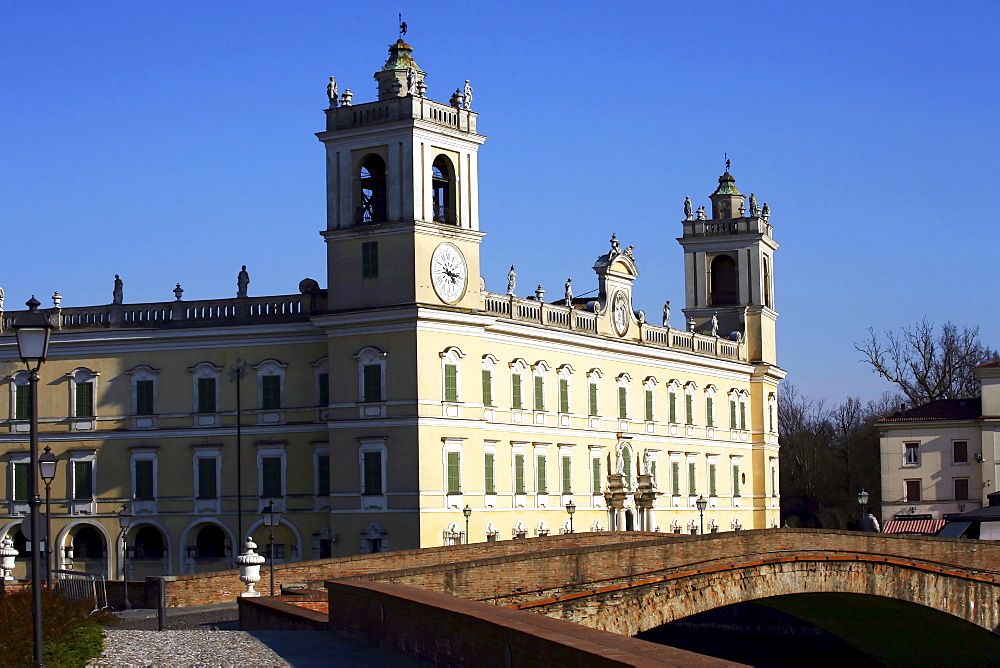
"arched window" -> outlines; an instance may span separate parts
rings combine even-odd
[[[729,305],[738,303],[738,283],[736,263],[734,259],[727,255],[719,255],[712,260],[711,267],[711,286],[710,295],[711,305]]]
[[[366,157],[360,168],[359,180],[360,184],[360,202],[356,209],[355,224],[363,225],[383,222],[387,219],[386,208],[386,164],[380,156],[372,154]]]
[[[433,219],[436,222],[455,224],[454,170],[450,161],[445,155],[438,155],[432,163],[432,185]]]

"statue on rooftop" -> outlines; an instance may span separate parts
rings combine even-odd
[[[704,205],[697,208],[697,220],[707,220],[707,216]]]
[[[714,312],[711,321],[711,333],[714,338],[718,336],[719,323],[717,315],[717,312]]]
[[[237,298],[247,298],[247,289],[250,282],[250,278],[248,273],[246,270],[246,265],[243,265],[238,275],[237,283],[238,285]]]
[[[565,305],[568,307],[572,307],[573,298],[572,283],[572,279],[571,277],[566,280],[565,286]]]
[[[643,470],[646,475],[651,475],[651,456],[649,450],[645,448],[643,455]]]
[[[515,266],[512,264],[510,270],[507,276],[508,285],[506,294],[513,297],[514,293],[516,284],[516,275]]]
[[[467,110],[471,110],[471,108],[473,97],[473,89],[470,84],[470,80],[465,80],[465,83],[463,91],[463,101],[462,108]]]
[[[750,213],[751,217],[760,217],[760,208],[754,193],[751,193],[749,199],[750,209]]]
[[[123,304],[123,282],[120,278],[120,276],[116,274],[115,277],[113,291],[113,304]]]
[[[686,195],[684,203],[684,210],[685,220],[691,220],[693,216],[693,206],[690,197]]]
[[[416,68],[410,66],[407,71],[407,94],[413,97],[416,93],[417,85],[417,73]]]
[[[327,88],[327,93],[330,104],[330,108],[334,108],[337,107],[338,95],[338,88],[335,76],[330,76]]]
[[[765,201],[761,210],[760,217],[766,222],[768,221],[770,214],[770,210],[768,205]]]
[[[3,307],[4,301],[4,291],[2,287],[0,287],[0,311],[3,311],[4,305]]]
[[[670,328],[670,323],[671,311],[670,300],[667,300],[664,305],[663,310],[663,327]]]
[[[613,259],[621,253],[620,244],[617,238],[616,233],[613,233],[611,239],[610,238],[611,249],[608,254],[609,261]]]

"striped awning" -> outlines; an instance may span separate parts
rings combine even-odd
[[[891,520],[886,522],[882,533],[916,533],[933,535],[945,525],[945,520]]]

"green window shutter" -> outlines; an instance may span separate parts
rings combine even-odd
[[[77,461],[73,463],[74,473],[74,500],[91,500],[93,497],[93,462],[89,461]]]
[[[16,462],[12,464],[13,468],[13,501],[24,501],[28,500],[29,462]]]
[[[623,474],[627,487],[627,482],[631,477],[631,454],[628,448],[622,448],[621,454],[623,461]]]
[[[454,403],[458,401],[457,370],[457,365],[453,364],[444,364],[444,371],[445,386],[444,401]]]
[[[618,387],[619,409],[619,419],[627,419],[627,389],[624,387]]]
[[[669,423],[677,423],[677,412],[676,397],[676,393],[670,390],[669,395]]]
[[[714,427],[714,402],[713,397],[708,397],[706,401],[706,422],[707,426]]]
[[[447,490],[448,494],[461,494],[461,453],[457,452],[447,452]]]
[[[693,495],[697,494],[696,487],[696,464],[693,462],[689,462],[688,468],[689,480],[689,494]]]
[[[94,387],[92,383],[76,383],[76,408],[75,417],[94,417],[94,397],[93,393]]]
[[[495,494],[495,457],[494,453],[485,453],[485,494]]]
[[[524,454],[515,454],[514,458],[515,470],[515,494],[525,494],[525,485]]]
[[[318,375],[318,405],[322,407],[328,406],[330,402],[330,392],[329,373],[322,373]]]
[[[380,364],[368,364],[363,366],[363,392],[362,401],[368,403],[383,401],[382,384],[382,368]]]
[[[737,425],[736,416],[736,400],[730,400],[730,429],[736,429]]]
[[[382,461],[381,452],[375,451],[366,451],[363,456],[363,478],[364,488],[361,494],[368,495],[381,495],[383,492],[382,477]]]
[[[709,492],[710,496],[717,496],[716,471],[716,464],[712,463],[709,466]]]
[[[650,474],[653,479],[653,482],[657,482],[657,476],[656,472],[657,462],[654,460],[650,462],[651,469],[648,473]]]
[[[672,494],[676,496],[680,494],[679,464],[680,462],[671,462],[671,474]]]
[[[746,406],[745,402],[740,401],[740,429],[745,431],[747,427],[746,424]]]
[[[216,379],[214,378],[199,378],[197,382],[197,393],[198,391],[197,404],[199,413],[212,413],[216,412]]]
[[[592,484],[592,493],[596,495],[600,494],[602,486],[601,465],[601,458],[594,458],[592,461],[592,473],[593,477]]]
[[[261,496],[267,498],[283,497],[283,488],[281,474],[281,457],[263,457],[261,460]]]
[[[559,412],[564,413],[569,413],[569,398],[568,379],[563,378],[559,380]]]
[[[740,470],[739,465],[733,465],[733,496],[740,496]]]
[[[217,458],[203,457],[197,459],[198,465],[198,499],[214,499],[218,498],[217,485]]]
[[[330,468],[330,459],[329,455],[317,455],[316,461],[317,469],[317,487],[316,494],[322,496],[326,496],[330,494],[331,487]]]
[[[520,374],[514,374],[512,377],[512,408],[517,409],[522,409],[523,407],[521,392],[521,384],[522,378]]]
[[[154,499],[154,461],[146,459],[134,460],[134,498],[141,500],[150,500]]]
[[[30,419],[29,413],[30,409],[30,385],[17,385],[15,388],[15,412],[14,419],[23,420]]]
[[[546,459],[546,455],[538,455],[536,458],[536,473],[537,491],[539,494],[543,494],[547,493]]]
[[[378,242],[375,241],[371,242],[362,242],[362,279],[375,278],[379,277],[378,247]]]
[[[135,384],[135,404],[134,409],[136,415],[151,415],[155,413],[154,406],[154,380],[138,380]]]
[[[492,371],[488,369],[482,369],[482,389],[483,405],[486,407],[493,407],[492,390]]]
[[[589,386],[589,416],[598,416],[598,387],[596,383],[591,383]]]
[[[534,378],[534,411],[545,411],[544,400],[544,378],[536,375]]]
[[[653,391],[650,389],[645,389],[645,420],[649,422],[653,421],[654,417]]]
[[[571,480],[572,480],[571,459],[568,455],[561,458],[562,470],[562,493],[567,494],[572,493]]]
[[[261,408],[265,410],[274,410],[280,408],[281,404],[281,377],[277,375],[266,375],[261,377]]]
[[[689,394],[685,394],[686,412],[686,424],[690,425],[694,425],[693,406],[693,395]]]

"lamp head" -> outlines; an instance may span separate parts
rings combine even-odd
[[[862,488],[861,492],[859,492],[857,496],[859,504],[863,506],[868,504],[869,497],[869,493]]]
[[[472,511],[471,507],[467,504],[466,504],[462,511],[464,516],[467,518],[471,517]]]
[[[566,510],[571,517],[575,512],[576,508],[576,505],[571,501],[569,501],[566,505]]]
[[[272,527],[276,526],[280,524],[281,512],[275,510],[274,500],[270,498],[268,505],[264,507],[261,513],[263,523],[265,526]]]
[[[708,500],[703,497],[704,496],[700,496],[696,501],[696,505],[699,511],[700,512],[704,512],[708,504]]]
[[[39,302],[33,296],[25,303],[29,308],[28,312],[23,314],[16,319],[11,327],[15,330],[18,345],[19,355],[29,369],[36,372],[43,361],[46,359],[51,330],[51,324],[46,314],[38,311]]]
[[[121,509],[118,514],[118,520],[121,529],[126,530],[129,528],[134,518],[131,512],[130,512],[127,504],[123,504]]]
[[[43,454],[39,456],[38,461],[40,476],[47,486],[56,476],[57,465],[58,459],[52,454],[49,446],[45,446]]]

